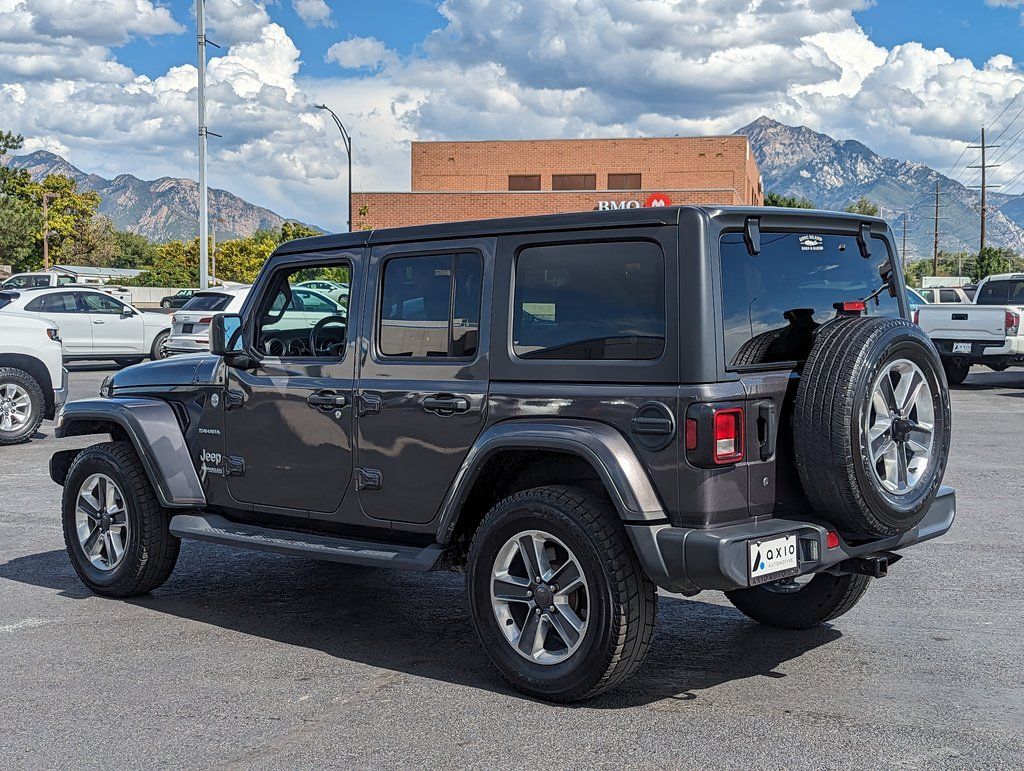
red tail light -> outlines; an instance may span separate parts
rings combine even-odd
[[[845,312],[864,312],[866,309],[866,303],[863,301],[848,301],[841,304],[841,310]]]
[[[839,544],[839,537],[837,533],[833,531],[827,531],[827,548],[830,549],[838,548]]]
[[[698,421],[692,418],[687,418],[685,422],[685,444],[686,450],[691,451],[696,450],[698,445]]]
[[[1012,311],[1006,311],[1005,316],[1005,335],[1012,337],[1018,335],[1020,327],[1020,316]]]
[[[744,452],[743,441],[743,419],[744,413],[742,408],[731,408],[716,411],[713,418],[714,434],[713,459],[716,464],[730,464],[742,461]]]
[[[919,309],[915,309],[912,313],[912,323],[917,324],[919,324]]]
[[[212,317],[204,317],[206,318],[201,318],[198,322],[198,324],[211,324],[213,319]]]

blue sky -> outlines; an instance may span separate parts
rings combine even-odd
[[[344,151],[334,127],[312,106],[326,100],[339,114],[354,137],[355,190],[400,190],[408,187],[411,140],[726,134],[762,115],[863,143],[885,155],[948,169],[976,135],[1024,91],[1024,0],[453,0],[440,5],[426,0],[207,0],[210,36],[224,48],[211,50],[208,84],[210,129],[224,135],[210,144],[210,183],[285,215],[335,229],[343,224]],[[26,150],[51,149],[87,171],[109,177],[128,172],[145,179],[196,176],[195,42],[191,0],[0,0],[0,127],[25,134]],[[1024,153],[994,172],[999,182],[1024,172]],[[1000,121],[1017,116],[1023,97]]]

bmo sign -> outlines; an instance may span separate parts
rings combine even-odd
[[[667,195],[660,193],[652,193],[643,203],[638,199],[627,199],[618,201],[612,200],[598,200],[596,209],[601,211],[627,209],[665,207],[671,205],[671,200]]]

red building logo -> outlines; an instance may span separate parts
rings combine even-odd
[[[648,208],[655,207],[663,207],[671,205],[671,201],[668,196],[660,193],[653,193],[645,201],[644,206]]]

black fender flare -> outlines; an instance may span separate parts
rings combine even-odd
[[[483,432],[472,446],[442,504],[438,519],[437,542],[449,543],[466,499],[472,489],[482,468],[495,453],[510,449],[553,450],[578,455],[592,466],[602,481],[620,517],[625,521],[640,524],[666,521],[667,514],[642,463],[623,434],[611,426],[593,421],[572,419],[550,420],[531,420],[519,419],[496,424]]]
[[[107,433],[110,423],[122,428],[135,448],[161,505],[170,508],[193,508],[205,505],[206,500],[204,491],[176,415],[166,402],[158,399],[139,397],[114,397],[78,400],[66,404],[58,417],[55,435],[59,438],[80,435]],[[56,455],[51,463],[51,476],[62,468],[65,476],[69,463],[66,458],[59,460]],[[63,485],[63,478],[55,477],[54,481]]]

